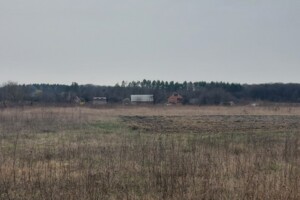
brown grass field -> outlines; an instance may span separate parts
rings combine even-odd
[[[41,107],[9,108],[0,110],[0,199],[50,199],[75,199],[196,199],[300,199],[300,107],[277,106],[259,107],[236,106],[232,107],[153,106],[145,107],[119,107],[94,108],[78,107]]]

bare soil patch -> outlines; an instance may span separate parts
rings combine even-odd
[[[144,132],[157,133],[228,133],[241,132],[245,133],[258,132],[286,132],[295,131],[299,130],[300,126],[300,116],[280,116],[240,115],[234,115],[230,116],[226,115],[213,115],[208,116],[122,116],[121,119],[130,129]]]

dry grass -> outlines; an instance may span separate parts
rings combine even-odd
[[[42,108],[8,109],[0,111],[0,199],[300,199],[299,185],[300,187],[299,145],[300,109],[287,107],[170,107],[118,107],[97,109],[85,108]]]

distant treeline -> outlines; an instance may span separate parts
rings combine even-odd
[[[300,102],[300,84],[284,84],[280,83],[268,84],[252,84],[254,85],[219,82],[184,82],[180,83],[172,81],[156,81],[144,80],[142,81],[123,82],[114,86],[101,86],[89,84],[85,85],[79,85],[75,82],[70,85],[54,84],[27,84],[22,85],[12,82],[5,83],[0,88],[0,100],[4,105],[6,102],[13,103],[31,102],[31,104],[36,103],[74,103],[74,99],[78,97],[85,102],[91,102],[94,97],[107,97],[108,103],[122,103],[124,99],[129,98],[131,94],[154,94],[154,103],[159,104],[167,102],[167,98],[173,93],[176,92],[183,96],[184,99],[183,104],[209,105],[225,104],[229,102],[242,103],[257,101],[261,101],[287,103],[296,103]]]

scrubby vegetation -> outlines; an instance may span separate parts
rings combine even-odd
[[[300,148],[299,144],[300,112],[299,108],[276,107],[258,108],[241,107],[237,108],[215,107],[141,108],[109,108],[99,109],[77,108],[59,108],[16,108],[0,110],[0,199],[191,199],[299,199],[300,172],[299,159]]]

